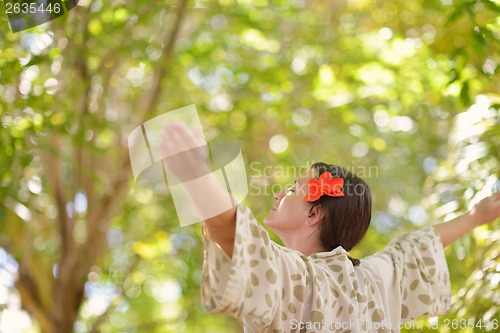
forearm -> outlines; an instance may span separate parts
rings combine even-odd
[[[223,175],[218,171],[213,172],[209,166],[208,159],[208,147],[202,137],[188,128],[185,124],[178,122],[164,124],[158,147],[164,159],[170,188],[174,197],[181,198],[176,204],[176,209],[183,211],[197,211],[198,220],[204,221],[203,225],[209,237],[220,245],[227,254],[232,255],[236,222],[236,212],[235,201],[228,192]]]
[[[483,199],[478,203],[474,205],[471,211],[448,222],[436,225],[435,228],[441,239],[444,247],[448,245],[475,228],[480,225],[488,223],[491,223],[499,217],[500,217],[500,192],[497,192],[492,195]]]
[[[468,214],[464,214],[450,221],[443,223],[435,225],[434,227],[436,231],[439,235],[442,241],[443,247],[445,247],[469,232],[479,225],[478,221],[472,215]]]
[[[230,256],[232,256],[236,226],[236,202],[224,188],[220,186],[216,179],[212,174],[208,174],[198,181],[191,181],[183,184],[183,185],[191,200],[191,204],[195,207],[203,221],[203,225],[209,236],[215,242]]]

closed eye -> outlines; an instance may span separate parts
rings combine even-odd
[[[294,187],[291,187],[286,190],[288,193],[293,193],[296,191],[292,188]],[[297,180],[295,180],[293,186],[296,186],[297,184]]]

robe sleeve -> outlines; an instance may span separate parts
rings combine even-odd
[[[203,308],[208,312],[229,315],[240,319],[247,318],[261,321],[264,325],[271,322],[276,312],[277,304],[281,298],[281,289],[278,265],[279,255],[279,246],[271,240],[268,233],[257,221],[247,207],[240,204],[237,206],[235,238],[232,259],[221,249],[217,243],[210,239],[207,232],[203,230],[204,248],[204,257],[201,292]]]
[[[374,276],[380,286],[379,291],[383,293],[383,298],[386,303],[386,308],[393,309],[401,323],[423,316],[435,316],[443,314],[449,310],[451,303],[451,289],[448,268],[441,240],[434,227],[428,227],[423,229],[401,236],[389,243],[385,249],[364,259],[364,265],[372,270]]]

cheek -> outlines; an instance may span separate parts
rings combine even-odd
[[[287,216],[289,216],[302,219],[305,216],[307,216],[307,207],[301,199],[301,198],[296,197],[298,198],[289,198],[289,200],[288,201],[283,203],[282,210]]]
[[[284,198],[283,198],[278,207],[278,210],[284,213],[294,209],[297,203],[295,202],[293,197],[286,197]]]

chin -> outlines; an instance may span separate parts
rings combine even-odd
[[[266,215],[268,216],[264,217],[263,222],[264,225],[272,229],[272,217],[271,219],[270,215]]]
[[[263,225],[264,223],[267,227],[268,225],[268,223],[269,215],[268,215],[264,217],[263,220]]]

